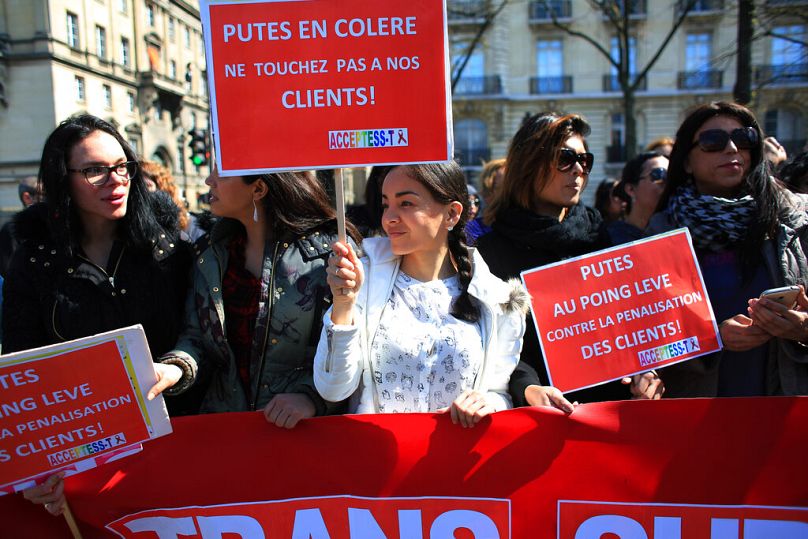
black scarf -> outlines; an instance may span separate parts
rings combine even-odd
[[[598,212],[581,204],[570,207],[563,221],[559,222],[557,218],[540,215],[526,209],[514,208],[499,213],[493,225],[495,231],[509,238],[515,244],[525,249],[545,251],[548,259],[559,260],[588,253],[605,247],[601,233],[602,220]]]

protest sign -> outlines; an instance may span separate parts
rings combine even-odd
[[[445,5],[443,0],[387,0],[378,3],[365,0],[262,0],[202,0],[200,6],[206,45],[214,139],[219,173],[228,176],[282,170],[347,167],[382,164],[449,161],[452,157],[451,117]]]
[[[149,443],[140,454],[66,479],[65,490],[85,539],[120,537],[137,539],[246,538],[414,539],[573,538],[734,539],[750,538],[805,539],[808,526],[808,464],[803,454],[808,446],[808,397],[775,398],[672,399],[583,404],[570,415],[548,408],[524,408],[491,414],[470,430],[451,423],[449,414],[374,414],[303,419],[293,430],[275,427],[254,411],[174,418],[175,433]],[[42,509],[18,497],[0,497],[0,521],[8,537],[70,537],[63,520],[48,518]]]
[[[156,381],[150,353],[140,325],[90,337],[0,357],[0,494],[21,490],[60,470],[75,473],[136,450],[140,442],[172,432],[162,397],[147,402],[145,394]]]
[[[565,392],[581,389],[717,351],[721,348],[720,336],[687,229],[681,229],[647,239],[522,272],[522,278],[532,297],[531,311],[552,385]]]

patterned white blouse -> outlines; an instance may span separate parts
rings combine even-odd
[[[451,404],[464,390],[473,388],[484,358],[480,324],[461,321],[450,314],[452,302],[461,292],[457,276],[425,283],[416,280],[403,272],[399,271],[386,307],[383,311],[378,329],[371,345],[370,355],[376,394],[380,413],[416,412],[434,412]]]

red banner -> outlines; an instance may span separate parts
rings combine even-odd
[[[225,175],[240,175],[262,171],[345,167],[381,164],[446,161],[452,158],[450,95],[448,79],[445,0],[338,0],[259,0],[238,3],[227,0],[204,0],[200,4],[207,47],[213,123],[219,171]]]
[[[717,326],[703,282],[687,229],[680,230],[523,272],[522,277],[532,297],[531,310],[552,385],[565,392],[581,389],[718,351],[721,347]]]
[[[151,442],[138,454],[66,479],[68,499],[85,538],[125,536],[140,539],[202,537],[373,539],[571,538],[590,539],[612,538],[697,539],[805,538],[808,531],[808,429],[808,397],[793,398],[703,399],[587,404],[568,416],[554,410],[521,409],[495,414],[470,430],[453,425],[446,414],[419,414],[348,416],[305,420],[290,432],[268,424],[259,413],[223,414],[176,419],[173,434]],[[17,496],[0,497],[0,516],[4,537],[70,537],[65,524]]]

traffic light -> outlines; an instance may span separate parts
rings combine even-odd
[[[197,167],[203,166],[208,164],[209,156],[208,139],[206,130],[194,128],[188,131],[191,138],[189,145],[191,152],[191,162]]]

